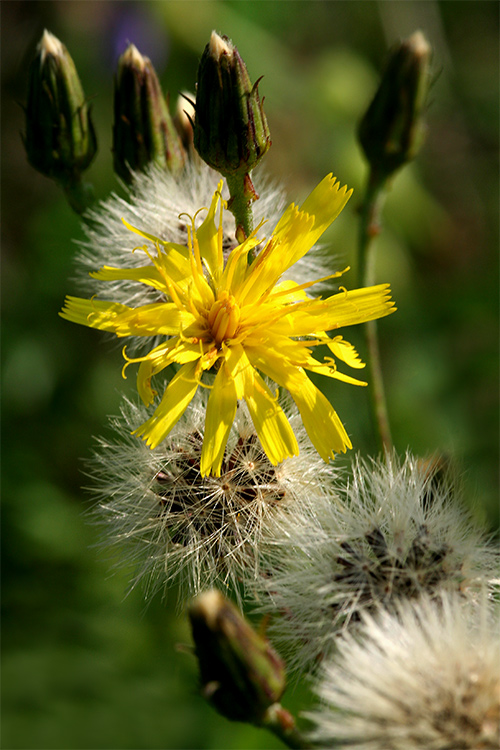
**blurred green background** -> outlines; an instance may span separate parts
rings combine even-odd
[[[2,748],[274,748],[281,744],[262,731],[219,718],[198,695],[195,660],[175,647],[191,640],[185,619],[175,615],[175,596],[145,605],[140,589],[125,597],[129,571],[114,572],[106,554],[95,548],[96,534],[81,515],[87,505],[81,461],[91,453],[92,437],[105,431],[106,415],[116,413],[124,389],[134,383],[120,378],[121,354],[96,332],[63,322],[57,315],[65,294],[76,292],[71,277],[80,224],[55,185],[28,167],[21,142],[28,64],[45,26],[66,44],[77,65],[86,94],[91,100],[101,149],[88,174],[101,198],[119,189],[112,172],[111,143],[112,81],[115,62],[129,40],[151,59],[174,102],[179,90],[193,90],[198,60],[213,28],[230,36],[247,63],[253,81],[260,76],[273,142],[265,169],[286,183],[291,200],[302,200],[329,170],[355,189],[354,196],[328,235],[337,267],[354,262],[357,216],[366,171],[354,136],[356,124],[373,93],[387,49],[396,40],[422,28],[434,47],[434,68],[439,74],[430,96],[427,142],[416,162],[396,177],[384,211],[385,228],[378,242],[378,280],[390,282],[399,311],[379,326],[390,413],[396,446],[426,455],[439,450],[454,458],[465,478],[465,500],[492,532],[498,528],[498,2],[336,2],[263,2],[222,0],[163,2],[2,2],[3,464],[3,683]],[[365,392],[340,383],[329,393],[357,448],[366,453],[374,450]],[[295,689],[283,702],[296,710],[303,702],[303,690]],[[359,330],[347,336],[364,351]]]

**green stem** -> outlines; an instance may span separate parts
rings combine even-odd
[[[262,726],[272,732],[288,747],[297,750],[310,750],[313,746],[302,735],[297,728],[293,716],[278,703],[274,703],[267,711]]]
[[[230,195],[230,199],[228,203],[228,207],[235,217],[236,229],[236,238],[239,243],[243,242],[253,232],[253,214],[251,205],[258,197],[248,173],[243,173],[235,175],[225,175]]]
[[[370,170],[365,196],[360,211],[360,224],[358,258],[358,276],[360,284],[364,287],[372,286],[375,282],[375,250],[373,240],[379,234],[380,228],[379,219],[385,195],[385,180]],[[379,447],[384,452],[390,451],[393,447],[387,409],[381,364],[376,321],[368,321],[364,327],[368,354],[369,386],[372,409]]]
[[[73,179],[60,183],[65,193],[67,201],[73,210],[79,215],[83,214],[86,210],[92,206],[95,201],[95,195],[93,185],[83,181],[79,175]]]

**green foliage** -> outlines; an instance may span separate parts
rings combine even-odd
[[[161,35],[169,53],[167,68],[160,70],[146,40],[133,39],[134,26],[126,34],[155,65],[165,91],[193,90],[199,57],[213,28],[234,39],[253,79],[264,74],[260,87],[274,141],[263,168],[287,182],[290,199],[299,202],[331,170],[356,193],[328,236],[335,268],[354,262],[357,214],[366,169],[355,140],[356,123],[372,97],[388,45],[421,27],[428,31],[439,76],[430,94],[427,140],[415,163],[395,178],[384,211],[384,230],[377,242],[378,280],[390,282],[399,311],[379,326],[389,408],[396,448],[426,454],[444,450],[463,464],[472,502],[494,530],[498,524],[498,257],[498,4],[489,2],[267,2],[129,2],[71,3],[27,3],[17,0],[2,7],[4,101],[3,110],[3,508],[3,688],[2,745],[6,748],[273,748],[281,745],[262,730],[222,721],[197,693],[194,657],[176,651],[176,643],[190,643],[188,624],[173,611],[174,596],[145,605],[139,589],[125,597],[128,576],[109,573],[111,563],[95,547],[98,537],[83,515],[86,505],[82,458],[89,456],[92,434],[102,434],[106,415],[116,413],[121,396],[133,383],[119,380],[120,352],[82,327],[70,326],[57,316],[65,294],[77,291],[69,284],[79,223],[55,186],[28,166],[20,136],[30,54],[20,60],[21,50],[33,48],[46,25],[71,49],[85,91],[93,98],[93,115],[101,149],[88,172],[100,198],[121,187],[113,180],[110,144],[114,61],[108,58],[119,26],[133,9]],[[355,388],[326,385],[356,447],[365,453],[374,450],[368,417]],[[304,691],[288,689],[282,703],[291,709],[305,705]]]

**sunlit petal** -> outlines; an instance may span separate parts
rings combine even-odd
[[[278,402],[278,394],[273,394],[259,375],[255,372],[253,389],[245,394],[245,399],[258,436],[265,451],[271,463],[275,465],[284,460],[294,455],[298,455],[298,444],[292,429],[283,411]]]
[[[364,364],[360,358],[358,353],[352,344],[342,339],[342,336],[337,336],[330,341],[327,345],[334,356],[353,368],[363,368]]]
[[[182,415],[195,395],[199,382],[196,376],[196,363],[190,363],[183,366],[173,378],[167,387],[159,404],[151,418],[133,432],[133,434],[143,438],[149,447],[153,449],[163,440]]]
[[[202,476],[212,473],[219,476],[229,433],[234,420],[237,406],[236,388],[234,382],[228,375],[225,369],[221,367],[215,379],[208,402],[205,423],[205,433],[201,457],[200,469]]]
[[[215,221],[215,216],[219,202],[221,201],[222,181],[220,181],[205,219],[196,232],[197,239],[199,243],[202,258],[207,266],[211,276],[216,284],[219,280],[223,267],[222,246],[222,226],[217,227]]]

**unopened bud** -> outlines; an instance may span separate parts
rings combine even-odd
[[[205,696],[219,712],[228,719],[260,724],[264,721],[269,708],[280,700],[285,688],[286,682],[283,663],[264,638],[255,632],[232,603],[215,589],[196,597],[189,612],[194,642]]]
[[[132,172],[144,170],[151,162],[169,171],[179,172],[185,162],[185,153],[172,119],[156,73],[150,60],[142,55],[131,43],[119,59],[114,91],[113,153],[115,173],[127,183],[132,180]]]
[[[247,173],[255,167],[271,145],[269,129],[258,90],[258,81],[252,85],[245,65],[236,48],[227,37],[212,32],[210,42],[206,47],[199,63],[194,128],[194,145],[203,160],[213,168],[225,176]]]
[[[36,170],[66,186],[79,181],[82,173],[90,165],[97,151],[96,137],[89,110],[74,63],[65,46],[46,29],[37,48],[37,53],[30,66],[26,115],[26,130],[24,141],[29,162]]]
[[[431,47],[421,32],[417,31],[410,37],[395,47],[391,53],[379,87],[366,113],[361,121],[358,134],[360,143],[373,170],[377,171],[381,177],[386,177],[415,157],[422,143],[424,131],[421,114],[426,101],[430,79],[429,67],[431,54]]]

